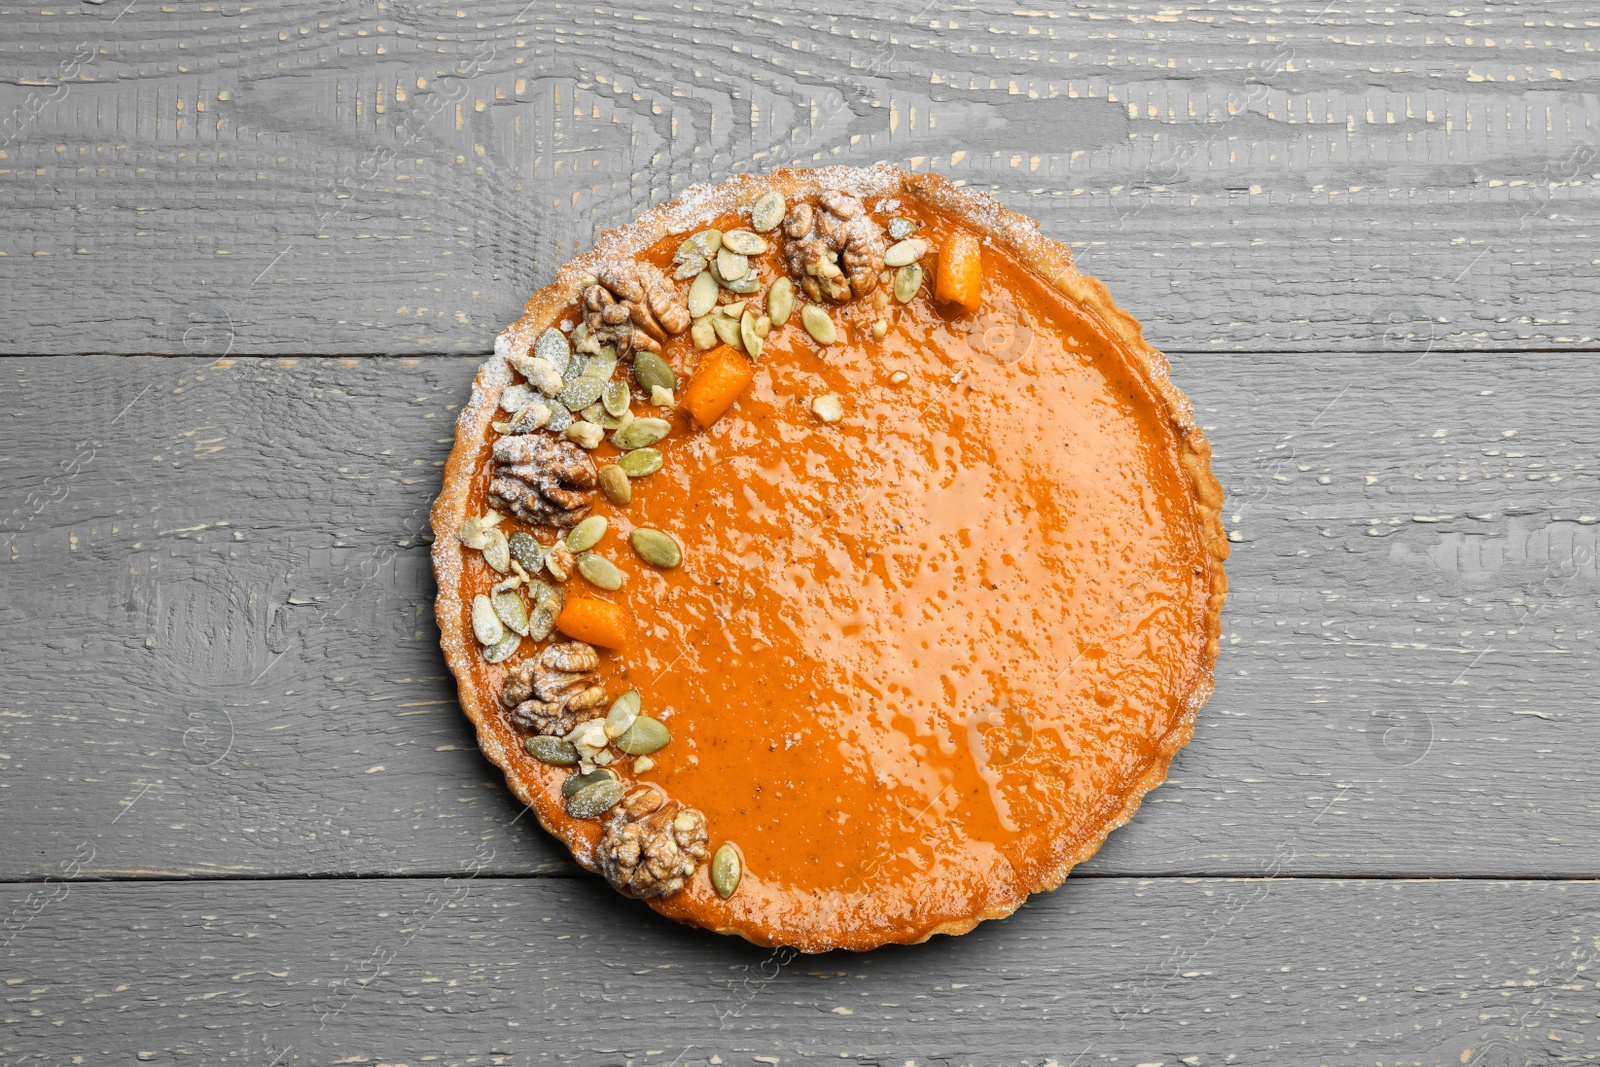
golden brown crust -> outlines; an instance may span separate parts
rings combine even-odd
[[[1074,268],[1068,248],[1041,235],[1034,221],[1005,209],[988,194],[955,186],[938,175],[910,175],[882,164],[873,168],[784,169],[760,176],[738,175],[718,185],[694,187],[678,200],[652,209],[633,223],[600,237],[594,250],[561,267],[554,282],[530,296],[521,318],[501,335],[525,346],[577,299],[586,282],[611,263],[633,257],[670,234],[680,233],[718,214],[748,205],[774,188],[792,202],[828,190],[844,190],[859,196],[894,196],[920,201],[1004,247],[1099,320],[1161,399],[1184,452],[1180,457],[1193,491],[1203,544],[1211,560],[1207,640],[1198,672],[1178,720],[1116,814],[1093,837],[1063,855],[1004,904],[965,918],[907,932],[905,943],[921,942],[936,933],[961,935],[985,920],[1010,915],[1029,894],[1058,887],[1075,865],[1095,854],[1108,834],[1131,819],[1146,793],[1164,781],[1172,758],[1192,737],[1196,715],[1211,693],[1221,632],[1220,615],[1227,588],[1222,564],[1230,550],[1221,519],[1222,487],[1210,470],[1210,445],[1194,421],[1191,403],[1170,381],[1165,357],[1145,342],[1139,322],[1115,305],[1104,285]],[[453,533],[468,516],[467,506],[499,392],[511,380],[502,347],[478,370],[472,397],[457,421],[456,444],[445,467],[442,491],[432,510],[433,561],[438,581],[436,609],[446,661],[459,680],[461,706],[476,726],[484,753],[504,771],[514,795],[531,807],[545,828],[564,840],[584,867],[598,869],[591,844],[561,835],[560,805],[537,781],[523,775],[489,722],[498,712],[495,694],[475,691],[468,657],[478,654],[470,633],[463,633],[459,583],[463,547]],[[770,931],[717,928],[761,944],[790,943],[804,952],[875,948],[882,942],[875,937],[851,939],[848,931],[798,932],[795,937],[777,938]],[[670,913],[670,906],[658,899],[651,907]]]

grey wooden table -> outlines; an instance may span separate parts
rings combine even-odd
[[[3,1063],[386,1064],[1467,1064],[1502,1067],[1600,1059],[1600,726],[1596,704],[1599,260],[1600,8],[1571,0],[1084,0],[1056,4],[634,0],[622,4],[87,0],[28,7],[0,0],[0,961]],[[954,176],[1037,218],[1142,318],[1214,439],[1235,551],[1217,692],[1169,781],[1067,886],[966,937],[862,955],[795,957],[678,928],[615,896],[529,823],[474,745],[436,646],[424,519],[475,365],[526,294],[596,234],[699,181],[778,164],[882,161]]]

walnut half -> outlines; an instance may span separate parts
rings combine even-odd
[[[635,820],[628,819],[626,810],[615,815],[608,824],[599,843],[599,855],[602,874],[620,891],[641,898],[664,897],[680,891],[710,854],[704,814],[696,809],[683,807],[675,801],[669,801],[653,812]]]
[[[583,518],[593,501],[598,480],[597,470],[588,453],[572,442],[539,433],[500,437],[492,447],[496,466],[489,488],[489,502],[493,506],[511,511],[525,521],[536,525],[573,526]]]
[[[661,345],[671,337],[684,333],[690,326],[688,311],[676,287],[663,272],[649,263],[630,262],[601,269],[595,283],[585,289],[582,296],[588,337],[599,343],[615,343],[619,356],[626,356],[637,350],[661,351]]]
[[[784,224],[787,263],[808,298],[814,301],[828,300],[839,304],[869,294],[878,286],[880,273],[885,269],[883,258],[886,246],[882,234],[857,198],[831,189],[819,195],[817,206],[801,203],[791,210]]]
[[[548,645],[535,656],[514,666],[502,685],[500,696],[503,703],[512,708],[511,721],[521,728],[543,735],[563,735],[574,729],[579,722],[592,717],[590,710],[605,702],[605,692],[592,673],[599,667],[599,656],[594,648],[581,642],[568,642]]]

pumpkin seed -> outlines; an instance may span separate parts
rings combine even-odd
[[[654,448],[639,448],[625,454],[615,464],[630,478],[641,478],[659,471],[663,464],[662,454]]]
[[[708,264],[705,257],[696,254],[685,258],[680,261],[675,259],[678,264],[672,275],[673,279],[680,281],[692,278],[703,272]]]
[[[521,636],[515,632],[511,632],[495,644],[488,647],[484,650],[484,657],[487,662],[494,663],[502,662],[514,654],[521,642]]]
[[[592,548],[601,540],[608,527],[608,521],[604,516],[592,515],[583,519],[571,529],[566,538],[566,546],[573,552],[582,552]]]
[[[736,230],[725,233],[723,239],[723,248],[737,254],[747,256],[754,256],[766,253],[770,247],[767,241],[754,232],[747,230]]]
[[[731,319],[719,314],[708,317],[717,337],[722,343],[743,351],[743,346],[737,319]]]
[[[755,330],[756,316],[748,310],[743,313],[740,323],[740,337],[745,350],[752,362],[758,362],[764,342]]]
[[[546,552],[545,566],[547,571],[558,581],[565,582],[570,576],[575,563],[575,558],[564,542],[558,542]]]
[[[783,220],[786,214],[786,202],[782,195],[774,191],[766,193],[756,201],[752,208],[751,221],[753,229],[759,233],[769,232],[778,226]]]
[[[801,321],[808,334],[818,343],[824,345],[832,345],[837,339],[837,331],[833,321],[827,312],[817,305],[807,304],[801,308]]]
[[[571,376],[598,380],[602,385],[612,377],[618,362],[614,349],[606,348],[586,361],[578,374]]]
[[[540,735],[527,738],[524,743],[525,752],[546,764],[561,766],[577,765],[579,758],[577,750],[573,744],[560,738]]]
[[[498,573],[504,574],[509,571],[511,558],[508,541],[504,533],[497,529],[491,529],[486,536],[487,543],[482,551],[485,562]]]
[[[843,415],[842,403],[835,394],[826,394],[813,399],[811,405],[812,412],[824,423],[835,423],[841,420]]]
[[[668,421],[654,417],[637,418],[613,435],[613,443],[620,449],[632,450],[656,444],[671,432],[672,426]]]
[[[639,715],[623,734],[617,737],[615,743],[617,748],[629,755],[639,756],[651,754],[666,746],[671,740],[670,732],[665,725],[654,719],[644,715]]]
[[[680,546],[670,535],[652,528],[639,527],[630,532],[630,543],[639,557],[648,563],[664,569],[676,568],[681,562],[682,554]]]
[[[714,228],[709,228],[691,236],[681,244],[677,252],[677,257],[686,257],[692,255],[698,255],[704,258],[710,258],[720,249],[722,242],[722,232]]]
[[[742,863],[737,849],[732,844],[723,844],[714,855],[710,867],[710,878],[717,893],[724,899],[729,898],[737,888],[742,876]]]
[[[757,292],[760,287],[759,279],[753,270],[743,278],[722,282],[723,286],[727,291],[742,295],[748,295]]]
[[[597,818],[621,801],[627,788],[618,779],[594,784],[581,789],[566,800],[566,812],[574,818]]]
[[[794,285],[788,277],[780,277],[771,286],[767,295],[767,313],[774,325],[781,326],[788,321],[794,305]]]
[[[564,781],[562,787],[563,796],[569,798],[585,788],[609,781],[617,781],[617,775],[613,772],[601,769],[582,774],[569,775]]]
[[[631,485],[625,472],[616,464],[607,464],[598,471],[599,488],[608,500],[615,505],[624,506],[630,503],[632,494]]]
[[[520,595],[514,591],[509,589],[492,594],[491,601],[496,615],[505,626],[520,635],[525,635],[528,629],[529,615],[528,607]]]
[[[720,278],[727,282],[736,282],[746,277],[750,271],[749,257],[729,249],[726,245],[717,254],[716,261],[717,273]]]
[[[919,260],[927,251],[926,243],[915,238],[907,238],[891,246],[885,251],[883,259],[885,265],[891,267],[900,267],[909,265]]]
[[[691,329],[691,338],[697,350],[706,351],[716,347],[718,340],[711,317],[702,317],[694,320]]]
[[[572,412],[579,411],[600,399],[605,383],[603,379],[584,375],[571,380],[556,398]]]
[[[640,387],[647,393],[657,386],[671,390],[675,390],[677,386],[676,374],[668,363],[658,354],[646,351],[635,353],[634,366],[634,376]]]
[[[620,417],[629,410],[631,397],[626,383],[621,381],[610,381],[605,384],[602,391],[602,405],[606,413],[614,417]]]
[[[887,227],[890,238],[895,241],[900,241],[910,237],[917,231],[918,227],[916,223],[911,220],[901,217],[895,217],[888,220]]]
[[[537,606],[530,613],[529,629],[527,635],[529,639],[538,642],[547,638],[553,632],[555,617],[559,612],[559,608],[552,610],[543,606]]]
[[[505,638],[506,629],[495,611],[490,597],[480,594],[474,598],[471,614],[471,618],[474,634],[481,645],[491,646]]]
[[[590,583],[603,590],[612,591],[619,590],[625,582],[625,574],[606,558],[593,552],[584,552],[577,557],[577,571]]]
[[[550,417],[545,427],[549,431],[562,434],[575,420],[574,415],[564,405],[558,404],[552,407]]]
[[[641,703],[640,695],[636,692],[631,691],[618,697],[613,703],[606,717],[605,733],[611,738],[616,738],[626,731],[638,717]]]
[[[691,317],[697,318],[709,312],[715,304],[718,291],[717,279],[708,271],[701,271],[691,284],[687,296],[687,306]]]
[[[532,352],[535,357],[543,359],[554,367],[558,373],[564,373],[569,361],[572,351],[568,338],[557,329],[550,327],[540,334],[535,343]]]
[[[544,548],[530,535],[520,530],[511,535],[508,546],[511,556],[529,572],[534,573],[542,568],[544,560]]]
[[[515,414],[534,401],[539,395],[529,385],[517,383],[504,388],[500,398],[500,407],[508,413]]]
[[[894,274],[894,296],[900,303],[908,303],[915,297],[922,287],[923,279],[923,268],[918,264],[912,264],[899,268]]]

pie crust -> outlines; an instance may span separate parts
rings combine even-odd
[[[1035,223],[1002,207],[990,195],[956,186],[936,175],[910,175],[890,166],[869,168],[785,169],[762,175],[740,175],[716,185],[695,187],[678,200],[652,209],[631,224],[599,237],[595,249],[560,268],[554,282],[529,298],[522,316],[501,335],[494,354],[478,370],[470,399],[458,417],[455,446],[444,470],[443,489],[431,512],[435,538],[432,556],[438,583],[436,610],[446,662],[457,678],[462,707],[475,725],[483,753],[502,769],[514,794],[534,811],[544,828],[568,845],[578,862],[591,870],[603,869],[599,843],[605,821],[626,819],[622,804],[598,818],[574,818],[565,807],[561,785],[570,769],[544,764],[524,751],[525,730],[514,726],[498,693],[507,669],[537,654],[529,641],[504,666],[485,665],[483,649],[474,635],[472,603],[493,578],[457,534],[464,524],[484,513],[487,486],[497,469],[491,450],[500,435],[492,427],[511,417],[498,407],[504,391],[520,380],[509,356],[528,351],[545,331],[566,321],[569,330],[587,287],[610,267],[654,255],[731,213],[744,212],[769,193],[778,192],[791,206],[811,202],[826,192],[845,193],[867,205],[879,222],[899,209],[938,223],[941,233],[959,228],[982,240],[985,260],[1002,261],[1018,274],[1005,276],[1033,302],[1056,300],[1061,318],[1032,323],[1033,329],[1069,332],[1063,322],[1077,323],[1071,329],[1093,335],[1094,358],[1119,390],[1107,403],[1129,413],[1136,426],[1151,426],[1134,442],[1153,472],[1151,486],[1167,488],[1146,502],[1152,528],[1173,539],[1157,547],[1170,554],[1174,544],[1189,546],[1174,568],[1120,592],[1100,590],[1101,618],[1134,630],[1135,622],[1123,620],[1154,598],[1179,607],[1155,609],[1135,621],[1148,646],[1145,676],[1129,674],[1128,689],[1158,685],[1157,699],[1149,700],[1151,723],[1125,758],[1126,766],[1099,783],[1096,769],[1129,742],[1119,733],[1108,734],[1105,753],[1083,744],[1086,735],[1072,734],[1067,711],[1048,702],[1023,708],[1023,729],[1039,739],[1037,752],[1055,744],[1053,751],[1075,753],[1080,759],[1060,773],[1096,782],[1088,803],[1074,793],[1071,814],[1047,798],[1068,796],[1065,785],[1054,792],[1039,785],[1056,772],[1019,761],[1015,768],[1026,767],[1027,781],[1018,785],[984,739],[972,757],[978,774],[984,777],[997,812],[1003,804],[995,782],[1002,781],[1015,807],[1018,790],[1040,789],[1048,796],[1044,802],[1025,801],[1019,810],[1025,818],[1020,828],[1002,815],[994,816],[1016,833],[1003,846],[963,838],[960,820],[964,798],[947,801],[941,789],[928,806],[943,816],[931,832],[922,826],[907,830],[903,840],[886,836],[881,824],[870,850],[875,862],[856,861],[837,893],[830,889],[826,849],[806,838],[809,847],[823,848],[822,854],[804,854],[797,848],[793,870],[775,869],[784,853],[763,845],[766,862],[749,865],[738,888],[726,899],[713,888],[703,855],[680,890],[648,899],[649,904],[664,915],[766,945],[789,945],[809,953],[838,948],[864,950],[889,942],[916,943],[936,933],[962,934],[983,920],[1003,917],[1016,909],[1029,894],[1058,887],[1073,866],[1095,853],[1109,832],[1131,819],[1144,794],[1164,780],[1172,757],[1192,736],[1196,713],[1211,693],[1226,581],[1222,565],[1229,548],[1219,517],[1223,492],[1210,470],[1210,446],[1194,421],[1191,404],[1169,381],[1166,359],[1144,341],[1139,322],[1114,304],[1102,283],[1074,268],[1068,249],[1040,234]],[[704,774],[728,774],[728,768],[715,769],[717,743],[708,741],[694,748],[687,765],[680,759],[661,786],[669,797],[705,761]],[[1118,691],[1121,675],[1108,666],[1104,678],[1086,687],[1108,714],[1135,717],[1134,706]],[[670,758],[685,731],[709,730],[705,708],[679,707],[667,720],[675,740],[657,755]],[[943,743],[920,748],[928,775],[967,756]],[[601,652],[608,663],[626,672],[624,661],[636,647],[648,647],[658,631],[646,624],[621,652]],[[829,809],[828,817],[872,829],[869,815],[841,792],[837,810]],[[714,804],[706,804],[704,854],[728,839]],[[1075,603],[1072,583],[1092,579],[1076,572],[1062,579],[1067,585],[1034,595],[1042,603]],[[860,331],[847,331],[853,340],[842,346],[848,360],[871,360],[874,342]],[[612,674],[596,713],[602,717],[613,699],[636,679]],[[961,725],[977,722],[968,712],[950,719],[946,732],[959,750]],[[642,593],[637,579],[619,592],[598,596],[625,604]],[[802,422],[818,418],[796,401],[779,410]],[[798,305],[811,302],[799,294],[795,316],[783,330],[795,332],[803,345]],[[677,531],[687,557],[696,551],[694,531]],[[1002,662],[992,668],[1001,683],[1018,671],[1015,664]],[[882,727],[882,717],[864,716],[858,723],[866,735]],[[1073,818],[1071,830],[1052,835],[1048,820]],[[630,782],[651,780],[651,774],[628,776],[626,757],[613,765]],[[830,833],[820,805],[817,817],[806,820],[818,834]],[[610,542],[612,558],[631,557],[625,540]],[[667,582],[690,580],[687,567],[663,573]],[[917,852],[929,831],[935,836],[930,860]],[[567,583],[569,595],[583,595],[584,581],[575,575]],[[1090,498],[1095,487],[1063,486],[1062,491]],[[884,693],[859,693],[861,707],[881,701]],[[1076,372],[1064,366],[1044,368],[1065,380]],[[1135,606],[1115,616],[1102,608],[1111,603]],[[566,535],[569,515],[558,530],[545,529],[540,540],[549,541],[551,532]],[[750,667],[752,687],[758,688],[767,676]],[[633,484],[638,493],[649,492],[652,476]],[[722,421],[739,420],[742,410],[737,402]],[[1078,472],[1096,469],[1092,457],[1079,460]],[[1110,638],[1093,645],[1096,656],[1107,654]],[[1080,651],[1061,674],[1064,678],[1088,652]],[[978,728],[1003,724],[990,711]],[[1092,452],[1071,436],[1063,447]],[[814,776],[810,782],[825,791],[835,786]],[[780,704],[793,697],[779,693],[764,698]],[[945,319],[956,324],[973,321],[958,313]],[[635,402],[635,414],[660,414]],[[1093,408],[1096,418],[1111,420],[1098,403]],[[1178,616],[1165,631],[1162,612]],[[1119,631],[1114,640],[1131,642],[1138,638]],[[686,420],[676,436],[696,432]],[[951,782],[975,780],[964,770]],[[1131,488],[1119,491],[1131,501],[1137,493]],[[928,387],[921,379],[912,379],[910,388]],[[548,503],[534,499],[532,515]],[[1081,440],[1089,440],[1094,426],[1087,427]],[[1083,553],[1093,555],[1095,546],[1084,544]],[[734,815],[722,815],[724,825],[734,822]],[[797,483],[794,492],[808,492],[804,483]],[[763,718],[749,728],[759,734]],[[735,781],[732,792],[749,786]],[[614,865],[606,870],[617,883]],[[900,744],[905,738],[879,739]],[[625,359],[618,376],[628,373]],[[839,841],[857,842],[846,834]],[[749,840],[739,845],[749,853]],[[674,437],[660,447],[670,449]],[[823,884],[806,884],[817,877]]]

